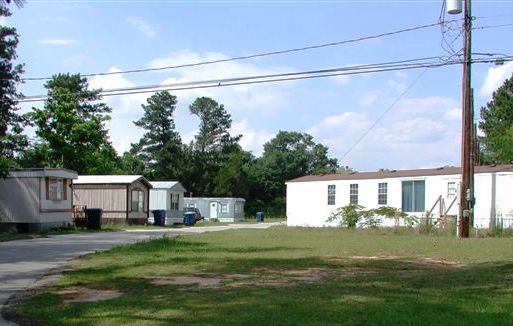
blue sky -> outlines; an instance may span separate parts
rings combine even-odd
[[[5,22],[17,28],[20,35],[19,61],[25,63],[25,77],[39,77],[68,72],[92,73],[158,67],[212,60],[358,38],[437,22],[443,0],[429,1],[88,1],[29,1],[23,9],[12,9],[14,15]],[[224,104],[233,119],[233,132],[243,134],[241,144],[256,155],[261,153],[263,144],[281,130],[306,132],[330,148],[330,155],[339,159],[341,164],[360,170],[418,168],[460,164],[461,65],[426,70],[410,70],[276,83],[172,92],[180,102],[174,119],[184,141],[191,141],[199,121],[188,113],[188,106],[197,96],[209,96]],[[144,73],[91,77],[90,85],[97,88],[115,88],[331,68],[425,57],[449,55],[441,45],[442,36],[440,26],[334,47],[198,67]],[[103,98],[113,107],[112,120],[108,125],[113,146],[121,153],[143,134],[132,122],[142,115],[141,105],[149,94]],[[513,63],[497,66],[487,64],[474,64],[472,81],[475,92],[476,111],[491,98],[491,94],[513,71]],[[472,52],[513,54],[513,43],[509,41],[513,26],[474,30]],[[513,23],[513,1],[481,1],[473,0],[474,27]],[[21,88],[25,95],[45,94],[42,81],[29,81]],[[459,37],[452,45],[457,50],[463,46]],[[25,103],[24,110],[43,103]],[[458,36],[457,31],[450,31],[446,38]],[[462,17],[445,15],[447,20]],[[372,127],[385,110],[385,115]]]

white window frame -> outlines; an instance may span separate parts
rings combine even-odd
[[[229,211],[229,207],[228,203],[221,203],[220,206],[220,212],[223,213],[228,213]]]
[[[451,181],[447,183],[447,197],[448,199],[452,199],[456,197],[457,191],[457,189],[456,182]]]
[[[336,199],[336,185],[328,185],[327,188],[327,204],[330,205],[335,205]]]
[[[381,182],[383,183],[378,183],[378,205],[387,205],[388,201],[388,186],[387,182]]]
[[[358,204],[358,184],[350,184],[350,204]]]
[[[63,179],[57,178],[49,178],[48,181],[48,196],[49,200],[56,201],[60,201],[64,199]]]

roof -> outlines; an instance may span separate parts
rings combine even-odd
[[[150,181],[151,186],[152,184],[153,189],[167,189],[177,191],[186,192],[186,190],[180,182],[176,181]]]
[[[148,180],[143,177],[145,176],[139,175],[79,175],[77,180],[72,183],[77,184],[131,184],[140,181],[145,184],[150,188],[152,187]]]
[[[356,172],[337,174],[315,175],[310,175],[290,180],[286,183],[321,181],[346,180],[382,179],[392,178],[407,177],[437,176],[440,175],[461,175],[461,168],[457,167],[439,167],[441,168],[427,169],[401,170],[380,171],[374,172]],[[513,164],[511,165],[501,165],[475,166],[475,174],[484,173],[513,172]]]
[[[27,169],[15,169],[9,172],[9,177],[16,178],[24,178],[45,177],[51,177],[72,179],[76,179],[78,175],[76,171],[60,168],[29,168]]]
[[[188,201],[201,200],[218,201],[222,201],[222,200],[226,201],[228,200],[243,201],[247,201],[243,198],[233,197],[184,197],[184,200]]]

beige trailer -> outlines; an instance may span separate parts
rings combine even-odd
[[[15,227],[20,231],[41,231],[57,227],[66,227],[72,225],[72,207],[73,203],[71,187],[73,179],[77,179],[77,173],[71,170],[52,168],[40,168],[38,169],[23,169],[11,171],[5,179],[0,178],[0,231],[5,231]]]
[[[73,185],[73,194],[74,204],[84,207],[91,208],[100,208],[103,210],[102,219],[102,224],[147,224],[149,215],[149,200],[151,185],[143,176],[137,175],[80,175]]]

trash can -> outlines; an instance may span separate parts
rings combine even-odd
[[[263,222],[264,220],[264,214],[265,216],[264,212],[256,212],[256,222]]]
[[[195,212],[188,212],[184,214],[184,224],[187,226],[193,226],[195,223],[196,222],[195,217]]]
[[[166,212],[165,210],[154,210],[152,211],[154,218],[154,225],[161,226],[165,226]]]
[[[87,220],[86,225],[87,229],[92,229],[99,230],[101,229],[102,209],[98,208],[87,208],[86,210],[85,208],[86,222]]]

